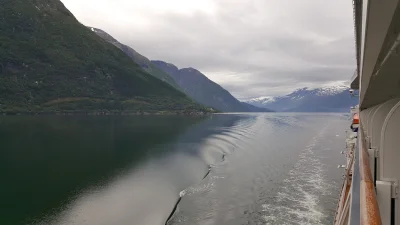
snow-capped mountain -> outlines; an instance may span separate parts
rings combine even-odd
[[[275,101],[276,97],[270,96],[266,96],[264,97],[260,97],[251,99],[247,101],[246,102],[250,104],[256,105],[257,104],[262,105],[273,102]]]
[[[341,85],[342,86],[332,86],[320,88],[314,89],[314,90],[318,96],[329,96],[339,94],[345,91],[348,91],[349,89],[349,87]]]
[[[304,88],[298,89],[289,94],[284,96],[266,97],[260,97],[244,101],[258,107],[263,107],[278,111],[301,112],[348,112],[350,107],[356,105],[358,101],[358,97],[351,97],[348,91],[350,89],[346,86],[328,86],[330,87],[316,88]]]

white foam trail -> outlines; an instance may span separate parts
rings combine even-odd
[[[283,181],[285,183],[275,197],[274,204],[263,204],[262,206],[263,218],[266,224],[295,224],[308,225],[313,224],[317,225],[321,224],[326,215],[321,210],[319,206],[319,196],[329,194],[329,188],[327,182],[325,182],[323,174],[323,166],[319,159],[314,153],[317,143],[324,135],[326,127],[319,133],[300,154],[300,159],[289,173],[289,177]]]

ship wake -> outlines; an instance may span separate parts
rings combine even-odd
[[[324,166],[316,153],[321,147],[318,142],[324,138],[325,128],[316,136],[312,140],[306,148],[301,152],[299,160],[290,171],[287,178],[284,180],[275,197],[267,204],[262,205],[263,218],[267,224],[321,224],[326,215],[319,206],[319,200],[321,196],[329,195],[330,186],[324,177]]]

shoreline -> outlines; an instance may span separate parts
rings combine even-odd
[[[103,111],[95,112],[91,111],[83,112],[74,112],[63,111],[59,112],[0,112],[0,116],[37,116],[41,115],[54,116],[77,116],[75,115],[84,116],[152,116],[156,115],[161,116],[173,116],[177,115],[182,116],[202,116],[215,114],[212,112],[198,112],[194,111],[188,112],[171,112],[163,111],[151,112],[133,111],[111,112]]]

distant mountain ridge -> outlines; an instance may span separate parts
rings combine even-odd
[[[260,108],[246,103],[242,103],[236,99],[228,92],[220,86],[210,80],[204,75],[194,68],[187,68],[179,69],[172,64],[166,63],[162,61],[151,61],[130,47],[121,43],[104,31],[100,29],[92,27],[87,27],[92,31],[102,38],[120,49],[137,63],[144,70],[155,77],[169,84],[178,90],[183,92],[196,101],[206,106],[212,107],[224,112],[269,112],[270,110],[264,108]],[[210,91],[212,88],[214,96],[210,96],[209,93],[201,93],[203,92]],[[182,78],[187,75],[189,77]],[[200,88],[199,84],[203,85]],[[183,77],[182,74],[186,74]],[[188,81],[190,80],[195,82]]]
[[[98,28],[90,27],[88,27],[89,29],[108,42],[112,44],[120,49],[130,57],[144,70],[155,77],[169,84],[175,88],[181,91],[182,91],[179,86],[178,86],[174,80],[174,79],[154,65],[149,59],[139,53],[130,47],[126,45],[121,43],[105,31]]]
[[[355,97],[351,97],[349,93],[349,87],[341,85],[337,86],[331,86],[319,88],[307,88],[307,87],[298,89],[289,94],[284,96],[268,97],[261,97],[255,98],[245,101],[245,102],[258,107],[265,107],[276,111],[297,112],[347,112],[351,106],[357,105],[358,99]]]
[[[241,102],[234,97],[226,90],[216,83],[207,78],[206,76],[196,69],[192,68],[185,68],[179,69],[174,65],[163,61],[155,60],[150,61],[159,68],[170,75],[186,94],[192,98],[196,101],[206,106],[212,107],[221,111],[226,112],[270,112],[271,110],[264,108],[260,108],[256,106],[245,104]]]

